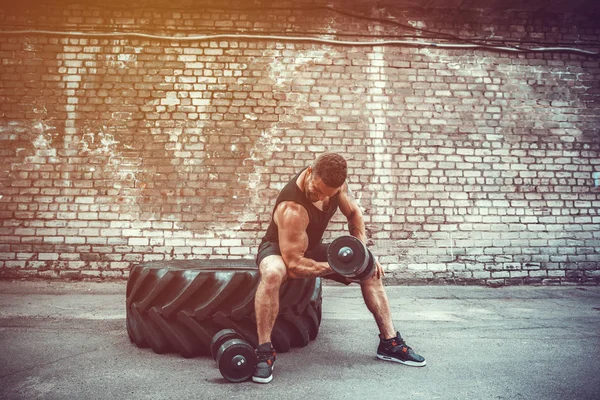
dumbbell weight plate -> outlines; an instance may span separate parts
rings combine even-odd
[[[217,353],[216,359],[219,370],[224,378],[231,382],[235,383],[244,381],[250,378],[254,373],[256,365],[256,354],[254,348],[245,341],[241,339],[230,339],[221,345]]]
[[[365,272],[368,265],[368,251],[366,247],[358,238],[351,236],[342,236],[335,239],[329,246],[327,252],[327,260],[333,270],[347,277],[353,278]]]
[[[376,270],[375,264],[375,260],[374,256],[370,250],[367,250],[369,257],[369,259],[368,264],[363,273],[359,274],[356,278],[352,279],[357,282],[363,281],[368,279],[372,277],[374,274]]]
[[[234,330],[230,329],[223,329],[215,334],[211,342],[210,349],[211,355],[214,360],[216,360],[217,354],[221,346],[226,342],[232,339],[243,339],[243,337]]]

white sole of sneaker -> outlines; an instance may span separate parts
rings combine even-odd
[[[253,382],[260,383],[267,383],[271,382],[273,378],[273,374],[270,375],[270,376],[266,378],[262,378],[253,376],[252,379]],[[274,364],[271,371],[272,373],[274,370]]]
[[[426,364],[426,360],[421,363],[412,361],[404,361],[394,358],[386,356],[380,355],[378,353],[377,358],[381,360],[395,362],[403,364],[408,366],[419,367],[424,367]]]
[[[252,380],[252,381],[257,383],[261,383],[265,384],[270,382],[272,381],[273,375],[272,375],[267,378],[254,377],[253,375]]]

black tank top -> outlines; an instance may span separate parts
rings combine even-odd
[[[282,189],[277,198],[275,206],[273,210],[271,222],[262,241],[279,242],[278,233],[278,227],[275,222],[273,216],[277,207],[281,202],[288,201],[292,201],[301,205],[307,210],[309,218],[309,223],[306,229],[309,241],[307,250],[311,250],[320,244],[323,234],[327,227],[330,220],[336,212],[338,208],[338,202],[339,192],[330,199],[328,210],[322,211],[319,209],[308,199],[303,191],[297,186],[296,182],[300,174],[307,168],[304,168]]]

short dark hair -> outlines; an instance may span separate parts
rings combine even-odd
[[[341,155],[334,153],[324,153],[319,156],[313,165],[313,170],[316,177],[320,177],[324,184],[332,188],[338,188],[343,185],[347,177],[347,164],[345,159]]]

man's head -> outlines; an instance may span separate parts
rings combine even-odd
[[[320,155],[312,166],[308,170],[309,178],[308,176],[305,192],[310,201],[315,202],[322,200],[326,197],[332,197],[338,192],[345,182],[347,175],[347,165],[346,161],[341,155],[334,153],[325,153]]]

